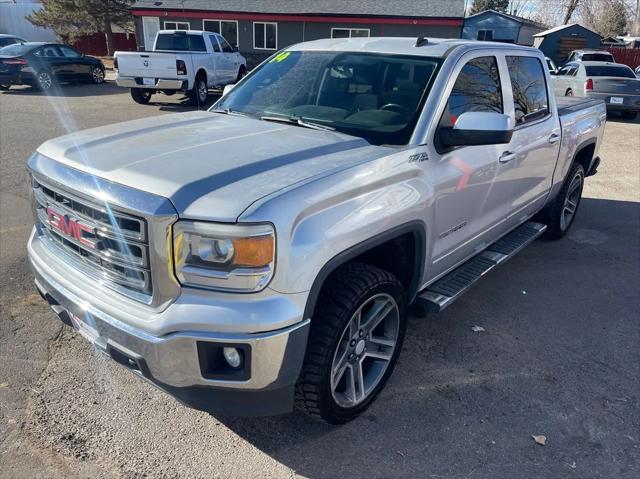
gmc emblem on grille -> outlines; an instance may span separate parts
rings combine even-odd
[[[85,225],[78,220],[71,218],[67,215],[60,213],[47,206],[46,210],[48,221],[52,228],[76,240],[82,245],[95,250],[98,246],[96,241],[86,237],[85,232],[94,237],[95,233],[95,230],[89,226]]]

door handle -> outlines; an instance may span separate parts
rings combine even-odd
[[[554,133],[550,135],[550,136],[548,139],[548,143],[553,144],[557,143],[560,139],[561,138],[560,135]]]
[[[515,159],[516,157],[516,153],[509,151],[504,151],[499,158],[499,162],[502,163],[507,163]]]

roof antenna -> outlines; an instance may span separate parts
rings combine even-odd
[[[416,41],[415,46],[415,47],[419,47],[424,46],[428,44],[428,38],[427,38],[423,36],[419,36]]]

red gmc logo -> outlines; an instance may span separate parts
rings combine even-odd
[[[89,238],[85,237],[85,233],[89,233],[92,237],[95,233],[93,228],[83,224],[78,220],[71,219],[69,216],[58,212],[47,206],[46,210],[48,221],[51,227],[66,235],[75,239],[84,246],[94,249],[96,249],[96,241]]]

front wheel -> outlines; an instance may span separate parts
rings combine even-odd
[[[577,214],[581,199],[584,183],[585,174],[583,166],[579,163],[575,163],[569,172],[561,189],[553,203],[545,222],[548,227],[546,232],[546,236],[553,239],[560,239],[568,232],[574,221]]]
[[[98,66],[92,68],[91,75],[91,79],[94,84],[99,84],[104,83],[105,79],[105,73],[104,69]]]
[[[247,71],[245,66],[243,64],[239,69],[235,83],[237,83],[243,78],[247,75]]]
[[[384,386],[393,370],[402,345],[406,324],[406,312],[403,288],[397,279],[387,271],[368,265],[354,262],[347,265],[331,275],[324,287],[311,323],[310,335],[305,360],[296,389],[296,406],[312,417],[333,424],[340,424],[350,421],[366,410]]]
[[[152,92],[146,89],[132,88],[130,93],[132,98],[136,103],[141,104],[149,104],[152,94]]]

